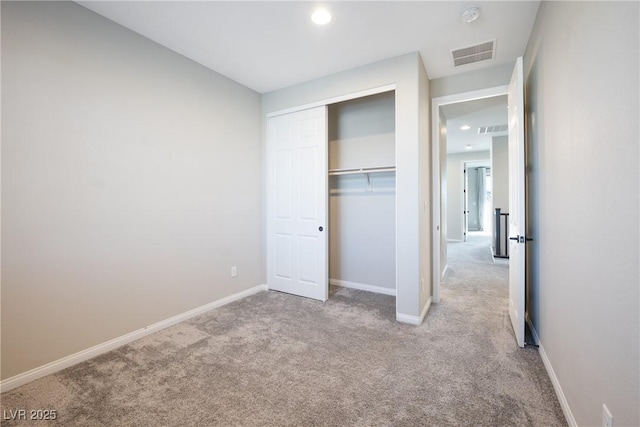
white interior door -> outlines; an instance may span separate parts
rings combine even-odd
[[[267,166],[267,285],[271,289],[324,301],[328,300],[327,239],[327,117],[326,106],[268,118]]]
[[[525,254],[526,247],[525,226],[525,151],[524,128],[524,101],[523,68],[522,56],[517,59],[508,90],[509,162],[509,258],[509,313],[518,345],[524,348],[525,328]]]

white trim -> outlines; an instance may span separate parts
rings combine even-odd
[[[441,278],[439,273],[440,269],[440,230],[440,188],[441,184],[440,175],[440,152],[439,148],[440,140],[440,107],[446,105],[504,95],[508,93],[508,85],[503,85],[484,89],[437,97],[432,99],[431,119],[432,143],[431,149],[432,163],[432,240],[432,269],[433,267],[432,280],[433,284],[432,291],[433,302],[437,304],[440,300],[440,284]]]
[[[215,301],[180,314],[121,336],[73,354],[30,370],[7,379],[0,381],[0,392],[4,392],[51,374],[127,344],[158,331],[214,309],[259,292],[267,290],[267,286],[262,284]]]
[[[540,341],[540,339],[527,313],[526,320],[532,333],[534,341],[538,346],[539,353],[549,377],[551,379],[553,387],[562,409],[567,422],[570,427],[577,427],[578,425],[573,415],[559,381],[554,371],[550,361]]]
[[[388,288],[380,286],[364,284],[354,282],[346,281],[335,279],[329,279],[329,284],[332,285],[348,288],[360,290],[387,295],[396,296],[396,288]]]
[[[440,284],[441,278],[439,272],[440,271],[441,243],[442,232],[441,206],[440,151],[440,112],[439,107],[436,103],[437,98],[432,99],[432,118],[431,122],[432,130],[432,145],[431,149],[432,163],[432,210],[431,214],[432,218],[432,229],[431,233],[432,237],[432,291],[433,303],[440,303]]]
[[[504,95],[507,95],[509,84],[472,91],[460,93],[433,98],[432,105],[439,108],[440,106],[464,102],[488,98]],[[438,111],[434,111],[433,114],[439,114]]]
[[[414,316],[396,312],[396,319],[397,321],[414,325],[421,325],[429,309],[432,302],[432,297],[429,297],[419,316]]]
[[[283,109],[265,114],[267,118],[282,115],[313,108],[350,100],[392,91],[396,91],[396,83],[363,90],[317,101],[299,106]]]
[[[420,317],[420,323],[422,323],[431,305],[432,301],[432,297],[429,297],[429,298],[426,303],[421,312]]]
[[[444,280],[444,278],[448,269],[448,264],[446,264],[442,272],[441,279],[442,280]]]
[[[464,241],[460,239],[447,239],[447,242],[450,243],[461,243]]]

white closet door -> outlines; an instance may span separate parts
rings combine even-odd
[[[269,289],[280,291],[324,301],[328,300],[327,239],[327,117],[326,106],[268,118],[267,164],[267,282]]]

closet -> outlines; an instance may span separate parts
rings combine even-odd
[[[395,155],[395,92],[392,91],[328,105],[329,211],[329,284],[394,295],[396,288],[396,268]]]
[[[268,117],[266,153],[267,157],[267,285],[271,289],[322,300],[328,299],[328,283],[336,285],[392,295],[396,295],[396,263],[395,90]]]

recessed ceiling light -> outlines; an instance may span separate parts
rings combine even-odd
[[[318,25],[325,25],[331,21],[332,17],[330,13],[325,9],[318,9],[313,13],[311,18],[314,23]]]
[[[470,23],[474,21],[479,18],[480,14],[480,8],[476,6],[471,6],[467,7],[462,11],[461,16],[462,21],[466,23]]]
[[[464,131],[471,129],[472,128],[468,125],[464,125],[459,128]]]
[[[469,144],[467,144],[465,148],[465,150],[472,150],[472,146]]]

